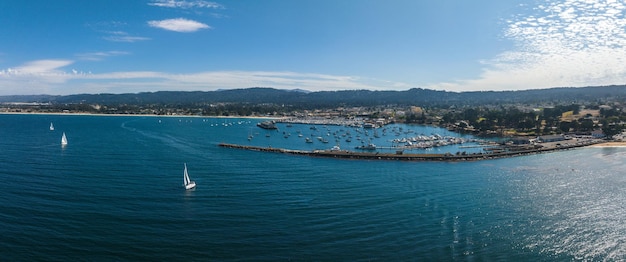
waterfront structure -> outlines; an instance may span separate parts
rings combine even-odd
[[[543,136],[539,136],[538,138],[538,142],[544,143],[551,142],[556,142],[565,140],[565,137],[562,135],[547,135]]]
[[[276,124],[275,126],[275,121],[267,120],[269,121],[265,121],[258,123],[257,122],[257,126],[264,129],[277,129]]]
[[[603,142],[602,140],[590,139],[586,139],[569,144],[561,144],[557,142],[548,142],[543,145],[529,146],[522,146],[524,147],[514,146],[510,147],[504,146],[500,148],[490,150],[490,153],[474,153],[468,154],[464,152],[436,154],[408,154],[399,149],[396,153],[366,152],[358,152],[343,150],[315,150],[311,151],[303,150],[297,150],[278,148],[241,145],[224,143],[219,143],[219,147],[250,150],[255,151],[279,153],[320,157],[373,160],[392,160],[415,161],[471,161],[510,157],[550,152],[560,150],[572,149],[597,144]]]
[[[530,144],[531,139],[530,139],[527,137],[513,137],[515,138],[511,138],[511,140],[509,140],[513,143],[511,144],[518,145]]]

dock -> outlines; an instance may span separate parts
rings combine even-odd
[[[603,142],[599,140],[591,140],[584,143],[580,143],[564,145],[558,144],[547,144],[546,146],[530,148],[521,148],[493,151],[485,153],[471,153],[467,154],[458,152],[454,154],[450,153],[440,154],[421,154],[405,153],[400,150],[395,153],[369,152],[359,152],[344,150],[314,150],[310,151],[304,150],[296,150],[279,148],[242,145],[223,143],[219,143],[219,147],[265,152],[288,154],[315,157],[320,157],[350,159],[376,160],[413,161],[474,161],[527,155],[542,153],[560,150],[564,150],[587,146]]]

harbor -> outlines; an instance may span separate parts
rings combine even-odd
[[[436,155],[445,153],[449,151],[462,151],[468,154],[481,152],[483,147],[487,147],[495,141],[481,139],[468,135],[459,134],[440,127],[399,124],[394,123],[383,125],[374,124],[368,125],[362,123],[356,126],[353,122],[312,121],[308,119],[302,119],[298,121],[292,119],[288,120],[268,120],[258,123],[256,128],[250,129],[246,138],[247,142],[233,140],[228,143],[270,148],[286,148],[305,151],[311,151],[342,148],[358,152],[396,153],[399,151],[417,153],[423,153]],[[461,146],[475,146],[460,150]]]
[[[519,156],[571,149],[600,143],[605,141],[588,137],[529,137],[525,139],[497,138],[486,139],[458,133],[434,126],[397,124],[389,124],[379,127],[354,126],[344,122],[334,125],[327,122],[320,124],[316,122],[279,121],[267,120],[257,124],[257,128],[250,129],[245,141],[241,138],[220,142],[219,147],[265,152],[317,157],[348,159],[405,161],[474,161]]]

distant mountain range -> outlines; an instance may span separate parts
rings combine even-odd
[[[342,106],[410,105],[429,106],[468,106],[489,104],[534,103],[577,103],[601,100],[626,98],[626,85],[586,87],[578,88],[556,88],[516,91],[449,92],[417,88],[403,91],[378,91],[360,90],[326,91],[311,92],[303,90],[283,90],[271,88],[253,88],[209,91],[168,91],[116,94],[81,94],[61,96],[43,95],[30,95],[0,96],[0,102],[34,102],[58,104],[72,104],[76,103],[110,105],[128,104],[133,105],[179,105],[183,106],[213,103],[233,103],[295,105],[313,108],[324,108]]]

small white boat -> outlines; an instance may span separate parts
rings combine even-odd
[[[187,169],[186,162],[184,165],[184,173],[183,171],[184,179],[184,186],[186,190],[193,189],[196,185],[196,183],[195,182],[190,180]]]
[[[63,132],[61,140],[61,145],[67,145],[68,143],[67,137],[66,136],[64,132]]]
[[[54,129],[54,127],[52,121],[49,128],[52,132]]]

